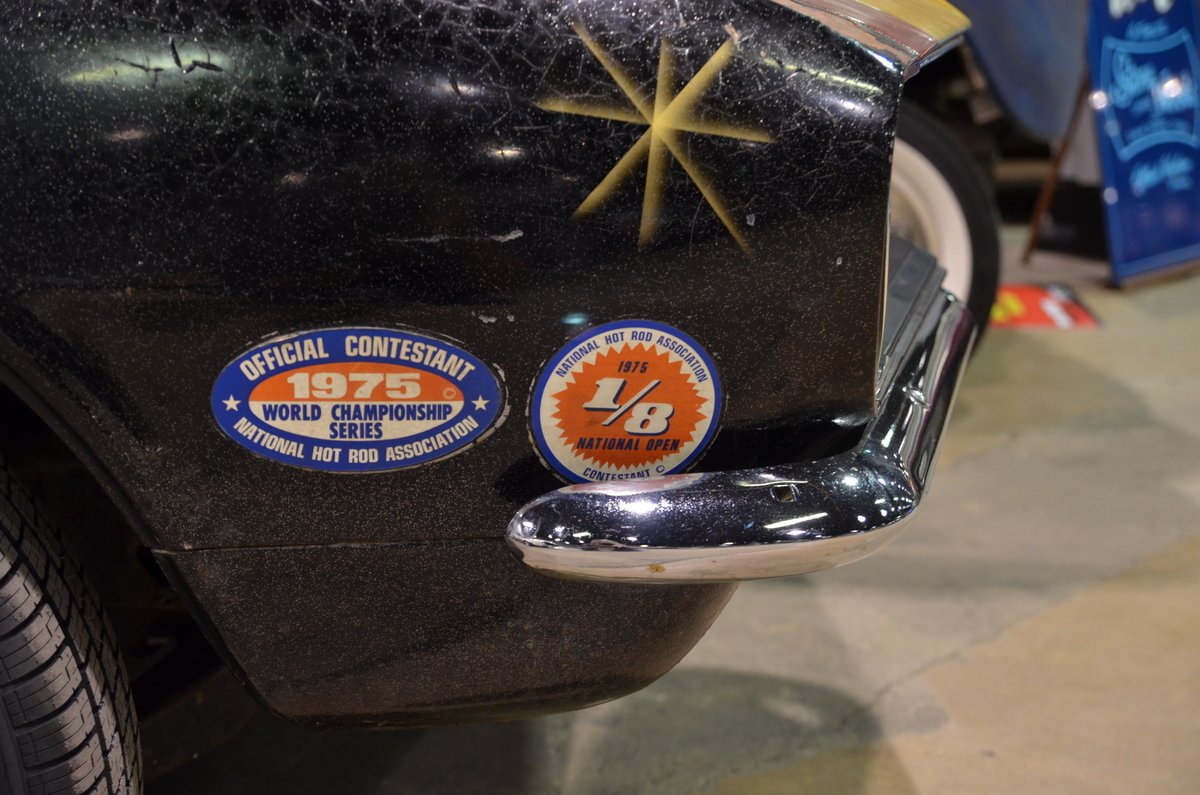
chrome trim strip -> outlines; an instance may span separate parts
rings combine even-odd
[[[507,542],[525,564],[545,574],[573,579],[633,583],[687,583],[733,581],[810,573],[858,560],[885,545],[914,513],[926,489],[938,446],[974,337],[974,324],[963,305],[938,287],[924,314],[914,318],[918,328],[874,419],[857,449],[825,459],[761,469],[673,476],[652,480],[577,485],[557,490],[524,506],[509,524]]]
[[[926,65],[959,43],[970,24],[964,15],[944,0],[770,0],[816,19],[845,38],[858,42],[887,62],[906,80]]]

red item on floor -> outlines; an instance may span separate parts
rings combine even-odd
[[[999,288],[997,299],[990,316],[990,323],[993,328],[1039,328],[1070,329],[1097,328],[1100,324],[1096,316],[1083,305],[1072,289],[1063,285],[1004,284]]]

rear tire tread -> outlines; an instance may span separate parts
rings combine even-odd
[[[0,730],[8,730],[14,738],[25,793],[32,795],[57,795],[89,793],[140,794],[140,757],[136,722],[125,670],[115,643],[113,631],[103,617],[94,593],[85,583],[82,571],[66,551],[61,534],[40,516],[29,494],[16,482],[4,461],[0,458],[0,713]]]

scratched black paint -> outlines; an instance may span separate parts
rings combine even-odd
[[[410,722],[435,719],[439,700],[417,705],[392,693],[399,674],[387,661],[365,655],[354,639],[392,624],[417,633],[420,621],[397,621],[394,573],[403,570],[406,600],[437,582],[455,582],[471,593],[479,569],[499,564],[504,526],[517,506],[559,484],[532,455],[524,418],[527,389],[545,358],[581,329],[563,319],[653,318],[685,330],[714,354],[729,396],[724,427],[699,469],[731,468],[791,459],[821,420],[859,421],[871,411],[886,230],[886,183],[900,78],[872,56],[783,5],[765,2],[287,2],[20,2],[7,4],[0,34],[0,357],[6,377],[69,435],[212,624],[213,633],[268,702],[295,718]],[[417,470],[365,477],[338,477],[279,466],[252,456],[220,435],[207,412],[211,379],[242,349],[275,333],[339,325],[411,327],[454,338],[504,373],[513,399],[509,420],[478,449]],[[732,36],[738,53],[698,104],[697,116],[767,130],[772,144],[685,133],[682,138],[747,237],[749,256],[737,244],[676,162],[669,169],[658,234],[639,248],[644,167],[589,218],[572,219],[573,211],[645,131],[635,124],[543,111],[538,101],[555,94],[620,104],[622,95],[570,25],[581,23],[652,97],[661,42],[668,38],[685,82]],[[555,584],[553,607],[501,609],[463,637],[453,665],[434,644],[406,650],[408,671],[441,670],[447,682],[467,682],[471,658],[507,665],[525,646],[517,615],[535,616],[539,627],[608,620],[612,626],[572,640],[553,662],[571,671],[545,692],[508,682],[441,691],[444,702],[497,703],[563,707],[634,686],[666,669],[648,662],[640,678],[600,667],[584,647],[620,652],[623,626],[642,620],[632,590]],[[683,628],[659,656],[678,658],[729,594],[723,587],[655,591],[655,604]],[[376,604],[330,637],[325,611],[294,615],[297,581],[317,605]],[[550,586],[506,560],[502,604],[518,605]],[[304,668],[283,653],[313,634],[341,676]],[[248,575],[279,586],[256,590],[253,616],[220,601]],[[471,555],[419,553],[405,545],[429,541],[470,543]],[[377,549],[338,568],[326,546],[337,542]]]

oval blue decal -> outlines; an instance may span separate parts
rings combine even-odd
[[[251,348],[225,367],[214,384],[211,406],[219,427],[234,441],[257,454],[293,466],[333,472],[377,472],[412,467],[449,457],[485,437],[506,414],[502,385],[490,368],[472,354],[449,342],[413,332],[374,328],[338,328],[317,330],[274,338]]]

